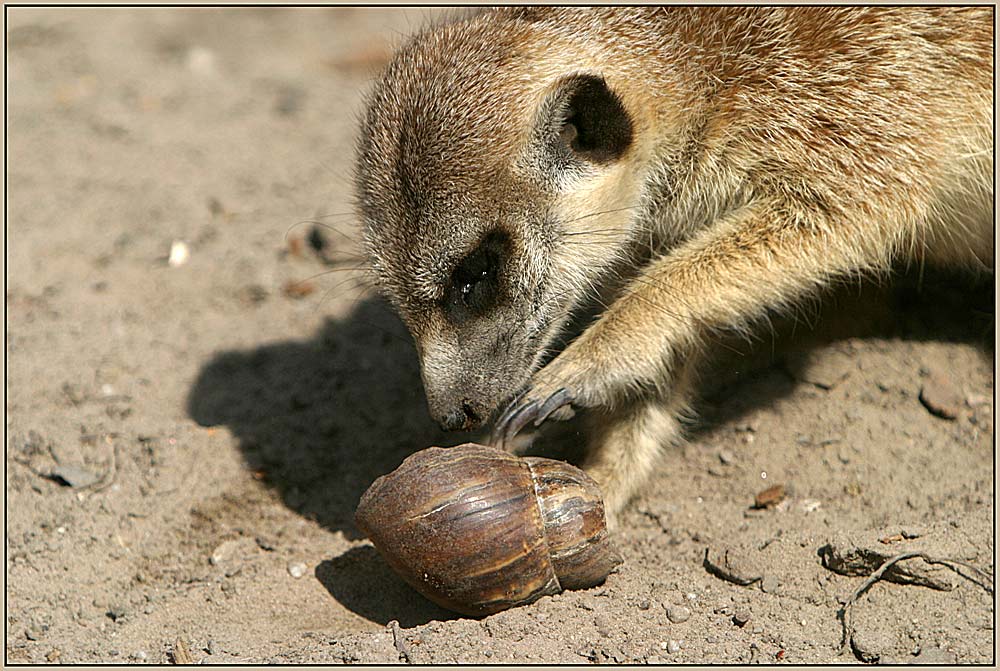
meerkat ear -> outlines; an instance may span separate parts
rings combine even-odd
[[[607,163],[619,159],[631,145],[633,136],[633,127],[631,119],[620,97],[610,89],[602,77],[582,74],[568,77],[560,82],[558,97],[562,114],[559,120],[558,143],[573,154],[593,163]]]

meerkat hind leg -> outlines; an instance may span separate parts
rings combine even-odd
[[[693,364],[688,363],[677,375],[669,395],[665,398],[659,395],[639,398],[625,406],[610,412],[597,412],[588,418],[591,437],[587,456],[583,464],[584,470],[596,480],[602,489],[609,526],[616,527],[618,514],[645,483],[654,470],[665,448],[680,444],[684,439],[684,421],[691,416],[690,403],[693,387],[691,383]]]

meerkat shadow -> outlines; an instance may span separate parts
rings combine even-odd
[[[416,353],[406,329],[389,308],[377,299],[364,299],[343,319],[328,318],[313,337],[220,353],[204,365],[188,395],[188,415],[202,426],[226,426],[237,439],[250,477],[256,477],[276,492],[290,509],[352,539],[362,538],[352,519],[360,495],[379,476],[394,469],[408,454],[432,445],[452,445],[467,439],[463,434],[445,434],[431,420],[426,409]]]
[[[910,269],[900,271],[889,281],[864,280],[841,284],[816,299],[808,308],[796,314],[775,314],[767,331],[756,342],[720,337],[719,356],[707,367],[701,394],[703,412],[693,431],[695,435],[720,423],[736,421],[753,409],[773,403],[803,383],[825,387],[822,379],[809,379],[816,373],[804,371],[811,354],[818,350],[833,349],[849,359],[853,343],[872,340],[893,341],[963,343],[979,349],[986,360],[993,360],[995,345],[994,275],[974,276],[955,271]]]
[[[391,570],[372,545],[362,545],[348,550],[339,556],[322,561],[315,569],[315,577],[338,602],[355,613],[371,621],[384,625],[396,619],[402,628],[409,628],[425,624],[433,620],[441,621],[455,619],[460,616],[434,604],[416,592]]]

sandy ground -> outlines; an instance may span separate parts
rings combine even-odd
[[[841,656],[841,604],[886,557],[913,551],[994,572],[993,279],[972,287],[952,276],[903,277],[896,289],[848,288],[803,316],[792,339],[763,337],[750,357],[722,349],[689,444],[666,454],[652,484],[625,513],[616,538],[626,562],[601,588],[561,595],[480,620],[455,617],[421,599],[392,574],[352,523],[353,507],[368,484],[418,448],[468,439],[439,433],[427,416],[412,344],[396,318],[361,285],[349,197],[352,143],[361,93],[396,41],[419,25],[427,12],[368,9],[8,9],[6,537],[6,659],[10,662],[162,662],[188,659],[207,662],[993,662],[994,600],[973,568],[906,559],[848,609],[854,633]],[[548,430],[535,445],[571,458],[579,438],[571,422]],[[788,496],[773,508],[753,509],[754,495],[778,483]],[[185,263],[167,263],[174,241],[186,244]]]

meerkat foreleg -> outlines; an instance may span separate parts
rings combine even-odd
[[[561,406],[613,409],[638,398],[666,397],[679,391],[677,381],[686,360],[705,348],[708,334],[717,329],[747,330],[770,309],[789,308],[837,276],[887,268],[893,252],[902,241],[904,228],[874,232],[872,220],[863,222],[784,199],[763,199],[751,203],[721,219],[671,253],[652,261],[598,320],[546,366],[534,374],[527,392],[499,417],[494,433],[494,442],[504,443],[531,421],[537,426]],[[624,437],[612,437],[599,443],[592,460],[612,502],[623,503],[647,470],[658,441],[640,439],[638,448],[623,448]],[[652,432],[624,428],[617,434],[612,430],[609,436],[635,436]]]

